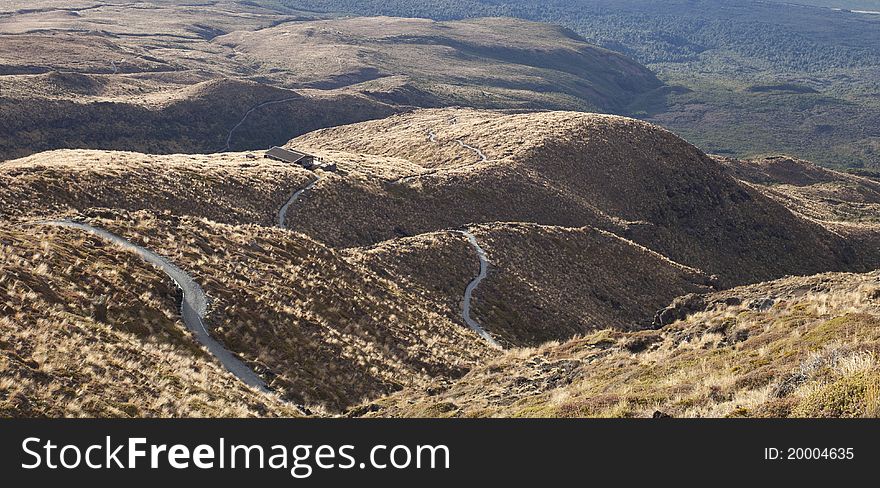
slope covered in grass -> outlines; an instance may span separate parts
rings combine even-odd
[[[178,316],[178,292],[163,274],[130,255],[86,235],[40,227],[3,227],[0,231],[0,407],[0,417],[142,417],[297,416],[297,410],[275,398],[243,386],[192,339]]]
[[[400,235],[412,235],[474,223],[506,221],[573,227],[593,226],[620,235],[682,264],[716,275],[724,286],[776,278],[788,274],[808,274],[830,270],[869,270],[877,263],[876,246],[847,241],[834,229],[793,213],[783,204],[733,177],[724,166],[670,132],[651,124],[620,117],[570,112],[510,115],[468,110],[425,110],[381,120],[317,131],[291,141],[290,146],[318,151],[339,150],[385,158],[385,166],[398,169],[395,174],[360,171],[356,165],[348,165],[350,175],[329,179],[301,205],[306,216],[296,228],[336,246],[366,245]],[[337,156],[341,164],[347,163],[345,154]],[[339,215],[350,216],[337,225]]]
[[[466,327],[438,314],[418,298],[404,295],[397,284],[343,258],[340,253],[304,235],[254,225],[232,226],[192,217],[160,216],[144,211],[136,213],[98,212],[89,222],[157,252],[191,274],[208,295],[210,304],[206,321],[214,328],[214,335],[253,366],[283,396],[303,405],[337,411],[361,400],[397,390],[406,384],[423,384],[434,377],[458,378],[490,352],[480,339]]]
[[[664,129],[628,118],[569,112],[514,114],[443,108],[310,133],[289,143],[339,167],[315,173],[246,153],[159,156],[105,151],[54,151],[0,164],[2,239],[0,415],[96,416],[291,415],[299,403],[320,414],[639,416],[659,411],[673,415],[872,415],[876,371],[872,357],[877,273],[779,277],[837,270],[860,271],[876,266],[878,234],[871,212],[878,193],[873,179],[834,172],[786,157],[746,162],[708,156]],[[209,296],[206,325],[214,336],[263,378],[276,394],[267,396],[243,388],[189,337],[178,318],[178,293],[165,275],[107,243],[73,229],[44,228],[39,222],[60,217],[89,222],[157,253],[191,275]],[[470,317],[509,351],[496,351],[462,318],[463,297],[481,270],[475,246],[461,234],[467,229],[487,255],[488,273],[472,291]],[[286,229],[275,228],[277,210],[287,202]],[[294,201],[287,198],[318,175],[322,178]]]
[[[602,331],[573,340],[513,351],[468,374],[458,382],[434,385],[429,391],[410,389],[360,409],[378,416],[650,417],[659,414],[681,417],[875,417],[880,414],[880,368],[877,357],[880,347],[877,272],[862,275],[827,274],[804,278],[789,278],[678,301],[688,312],[686,318],[657,331],[632,332]]]
[[[22,159],[0,163],[0,180],[4,188],[0,195],[0,216],[19,218],[59,216],[67,212],[98,208],[134,210],[148,209],[153,211],[205,217],[219,222],[271,224],[276,221],[276,213],[294,189],[300,188],[309,181],[310,174],[302,168],[271,161],[253,153],[227,153],[220,155],[175,155],[161,156],[127,152],[84,150],[60,150],[33,155]]]

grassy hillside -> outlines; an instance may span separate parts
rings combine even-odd
[[[137,318],[148,312],[165,314],[172,324],[163,324],[183,347],[199,349],[176,321],[175,293],[168,279],[132,256],[74,230],[46,231],[40,221],[63,218],[89,222],[150,249],[192,274],[209,297],[210,307],[206,320],[215,336],[257,370],[282,398],[320,410],[337,411],[359,401],[442,376],[457,378],[490,351],[479,338],[454,319],[437,313],[418,298],[402,294],[397,284],[358,264],[357,250],[344,255],[304,235],[273,228],[277,212],[293,191],[309,182],[308,172],[262,158],[250,161],[244,154],[153,156],[93,151],[54,151],[0,164],[0,177],[5,182],[0,198],[11,211],[0,218],[17,231],[4,243],[9,247],[26,238],[33,243],[3,257],[10,269],[4,282],[10,298],[3,307],[15,321],[15,330],[37,322],[50,329],[60,322],[20,303],[38,295],[52,305],[45,313],[64,307],[67,297],[54,289],[62,285],[76,291],[91,306],[98,304],[133,315],[100,319],[112,326],[141,329],[146,339],[161,332],[150,321],[140,324]],[[98,290],[69,276],[79,265],[95,261],[106,274]],[[136,292],[125,284],[134,279],[144,288],[140,301],[105,291],[113,288]],[[151,361],[149,344],[133,343],[128,350],[134,361]],[[142,406],[144,415],[198,415],[197,411],[148,410]],[[113,270],[119,260],[149,274],[138,276]],[[160,307],[146,301],[158,286],[169,300]],[[114,410],[84,411],[84,415],[118,415]],[[94,384],[107,376],[96,375],[81,381]],[[14,341],[3,347],[21,356]],[[83,334],[96,334],[90,321]],[[108,313],[85,310],[77,316]],[[23,275],[18,270],[36,268]]]
[[[192,218],[161,218],[145,212],[130,214],[103,210],[78,217],[148,247],[193,274],[211,299],[206,321],[213,335],[255,369],[281,398],[320,411],[337,411],[356,402],[441,377],[457,378],[488,354],[488,348],[466,328],[439,315],[414,297],[403,296],[395,284],[349,262],[305,236],[256,227],[232,227]],[[50,231],[26,222],[3,236],[4,245],[2,286],[4,381],[0,386],[5,401],[3,415],[192,416],[292,414],[295,408],[243,388],[197,345],[178,320],[177,293],[168,278],[136,258],[93,237],[72,230]],[[92,392],[67,406],[61,400],[81,391]],[[159,390],[174,381],[160,397],[147,392]],[[106,336],[102,345],[84,346]],[[210,396],[211,387],[224,393]],[[261,398],[262,407],[250,405]]]
[[[711,289],[711,280],[697,271],[677,264],[660,255],[612,234],[592,228],[561,228],[522,223],[489,223],[470,229],[487,253],[490,265],[489,276],[479,287],[472,316],[498,341],[506,346],[538,345],[548,340],[569,337],[607,327],[622,330],[649,327],[655,312],[677,296]],[[360,255],[370,267],[389,279],[400,284],[407,294],[426,299],[434,309],[445,314],[453,320],[460,320],[460,292],[479,269],[476,255],[462,236],[451,232],[439,232],[382,242]]]
[[[145,213],[98,220],[101,226],[149,247],[196,275],[212,302],[209,318],[217,336],[231,349],[247,357],[282,394],[300,404],[337,411],[363,398],[394,391],[408,384],[422,384],[435,377],[458,378],[489,351],[471,331],[439,315],[416,299],[402,295],[395,284],[343,259],[337,252],[303,235],[253,226],[227,226],[199,219],[158,217]]]
[[[658,331],[626,332],[602,331],[563,343],[549,343],[536,349],[520,349],[475,370],[457,382],[433,385],[428,396],[423,390],[409,389],[356,411],[376,416],[633,417],[664,415],[679,417],[875,417],[880,414],[880,383],[877,272],[866,275],[829,274],[806,278],[790,278],[698,297],[682,302],[688,317]]]
[[[242,153],[225,153],[221,155],[181,155],[159,156],[136,153],[87,150],[59,150],[34,155],[0,164],[0,180],[4,189],[0,196],[0,217],[13,218],[62,215],[71,211],[82,211],[92,208],[109,208],[133,211],[148,209],[157,212],[199,216],[226,223],[255,223],[270,225],[277,221],[276,214],[293,190],[306,184],[312,176],[304,169]]]
[[[304,404],[314,415],[651,415],[655,409],[671,415],[873,415],[875,275],[823,274],[801,278],[784,275],[875,269],[880,231],[872,212],[879,198],[877,181],[782,157],[745,161],[708,156],[664,129],[634,119],[569,112],[510,114],[462,109],[437,109],[318,131],[290,142],[338,165],[338,172],[313,172],[242,153],[158,156],[105,151],[54,151],[0,163],[0,251],[0,416],[291,416]],[[115,246],[82,231],[44,226],[43,221],[62,218],[91,223],[165,257],[203,288],[208,301],[204,324],[213,336],[268,384],[270,395],[243,387],[185,328],[177,311],[182,297],[166,274]],[[464,292],[479,274],[478,252],[460,232],[467,229],[485,252],[489,272],[472,290],[470,318],[508,351],[498,351],[469,326],[463,315]],[[287,199],[319,174],[322,179],[293,202]],[[287,228],[276,228],[278,210],[288,201]]]
[[[781,202],[793,211],[811,219],[829,224],[869,230],[880,218],[877,207],[880,202],[880,182],[870,178],[828,170],[809,162],[784,156],[773,156],[757,160],[747,161],[719,158],[720,162],[731,169],[735,177],[762,190],[767,195]]]
[[[563,337],[569,337],[604,328],[623,330],[649,328],[656,311],[678,296],[711,289],[712,279],[697,270],[680,265],[661,255],[611,233],[591,228],[576,229],[517,223],[484,224],[473,230],[493,266],[489,278],[481,285],[479,298],[475,307],[475,318],[504,343],[519,345],[536,345]]]
[[[34,227],[14,227],[5,222],[0,231],[0,404],[0,417],[187,417],[298,416],[298,411],[276,399],[245,387],[190,339],[177,313],[178,292],[162,274],[129,255],[107,247],[86,236]]]
[[[613,232],[681,263],[718,276],[724,284],[739,284],[780,277],[786,274],[807,274],[829,269],[868,270],[876,263],[871,247],[849,246],[837,233],[809,219],[796,217],[788,208],[728,175],[723,166],[668,131],[633,119],[566,112],[512,115],[464,110],[427,110],[377,121],[318,131],[293,140],[290,145],[315,151],[338,162],[351,175],[326,178],[300,205],[306,215],[294,227],[335,246],[367,245],[401,235],[412,235],[482,222],[525,222],[568,227],[590,226]],[[387,159],[385,165],[399,168],[395,174],[365,174],[329,148]],[[337,215],[350,216],[340,226]]]

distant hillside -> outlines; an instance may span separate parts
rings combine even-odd
[[[396,110],[391,106],[353,93],[333,92],[309,94],[239,80],[211,80],[160,94],[153,100],[118,99],[78,95],[74,92],[50,99],[39,92],[7,97],[0,107],[0,132],[9,134],[0,141],[0,156],[11,159],[40,151],[61,148],[115,149],[163,154],[176,153],[204,153],[241,148],[265,148],[282,142],[290,136],[341,123],[351,123],[389,115]],[[58,77],[56,73],[18,77],[16,84],[26,83],[29,89],[38,90],[46,78]],[[89,84],[114,86],[115,82],[109,75],[83,75],[79,80]]]
[[[514,0],[503,2],[484,0],[417,2],[410,0],[284,0],[287,5],[363,15],[409,15],[443,20],[490,16],[507,16],[557,24],[570,28],[594,44],[623,53],[653,69],[667,86],[629,106],[624,113],[655,122],[676,131],[708,152],[737,157],[756,156],[782,151],[831,166],[880,166],[880,16],[794,5],[802,2],[771,2],[752,0],[572,0],[558,1]],[[751,90],[756,87],[790,84],[802,87],[798,92]]]
[[[39,151],[68,148],[122,150],[154,153],[193,153],[264,148],[316,129],[378,118],[417,107],[468,106],[514,110],[555,109],[618,111],[634,99],[647,97],[662,84],[651,71],[620,54],[589,44],[570,30],[516,19],[485,19],[440,23],[420,19],[372,18],[321,20],[326,15],[240,2],[212,2],[196,6],[177,2],[146,2],[150,9],[108,4],[86,9],[66,8],[48,1],[0,13],[0,160],[25,156]]]
[[[809,162],[785,156],[773,156],[751,161],[740,161],[727,158],[716,158],[731,170],[733,176],[789,208],[791,212],[820,223],[825,227],[847,237],[850,242],[872,242],[880,236],[880,182],[871,178],[828,170]]]
[[[620,110],[636,97],[659,87],[660,83],[651,72],[619,54],[589,45],[571,31],[549,25],[498,18],[439,23],[421,19],[387,18],[354,18],[310,23],[289,23],[255,32],[239,32],[218,38],[214,42],[234,49],[272,73],[271,77],[281,84],[329,88],[398,76],[420,96],[410,97],[400,87],[385,96],[396,103],[439,106],[458,105],[487,108],[574,109],[593,111]]]

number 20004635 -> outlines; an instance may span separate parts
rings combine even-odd
[[[854,459],[854,448],[802,448],[765,448],[763,457],[767,460],[850,460]]]

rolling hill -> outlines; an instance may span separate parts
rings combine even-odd
[[[668,131],[646,123],[621,117],[565,112],[508,115],[466,110],[428,110],[361,124],[317,131],[293,140],[290,145],[313,151],[340,150],[391,159],[387,164],[400,168],[395,174],[378,175],[352,171],[352,177],[332,177],[321,182],[320,189],[301,202],[307,216],[295,228],[337,246],[367,245],[399,235],[412,235],[481,222],[525,222],[564,227],[592,226],[620,235],[684,265],[718,276],[724,286],[777,278],[789,274],[809,274],[830,269],[870,270],[876,261],[872,250],[849,245],[838,232],[810,219],[794,215],[788,208],[731,176],[727,168]],[[338,215],[351,216],[340,225]],[[345,155],[336,158],[345,167]]]
[[[216,43],[233,49],[247,59],[273,73],[270,77],[280,84],[330,88],[366,82],[366,89],[392,103],[416,106],[463,106],[506,109],[570,109],[614,111],[628,104],[634,96],[656,89],[661,84],[651,72],[619,54],[589,45],[571,31],[549,25],[502,18],[492,18],[453,22],[435,22],[423,19],[372,17],[361,17],[305,23],[288,23],[255,32],[238,32],[217,38]],[[288,56],[292,51],[300,51],[297,57]]]
[[[463,105],[516,110],[556,108],[611,111],[661,86],[652,72],[621,55],[587,43],[569,30],[514,19],[488,19],[440,23],[414,19],[384,18],[332,19],[330,15],[300,12],[275,5],[261,6],[251,2],[212,1],[194,5],[178,2],[140,2],[137,7],[102,3],[64,6],[50,1],[7,5],[0,18],[0,159],[11,159],[50,149],[99,149],[136,151],[156,154],[197,153],[265,148],[316,129],[380,118],[416,107]]]

